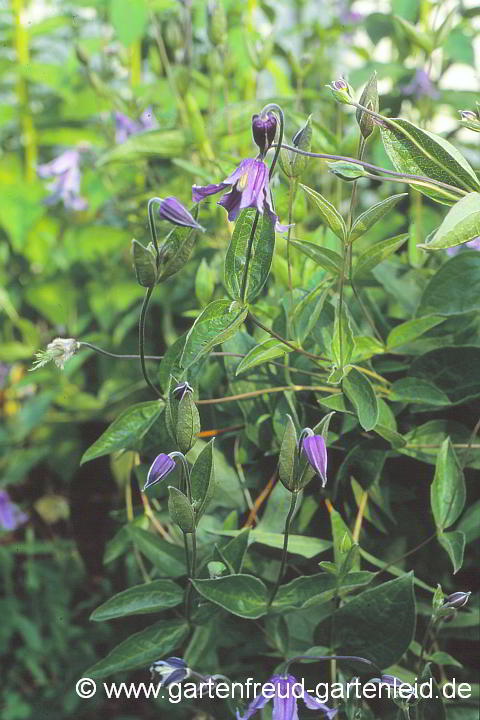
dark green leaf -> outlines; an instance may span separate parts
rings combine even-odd
[[[212,439],[202,450],[198,456],[191,471],[192,500],[195,513],[196,523],[206,511],[215,491],[215,482],[216,484],[214,465],[213,446],[214,440]]]
[[[304,191],[313,201],[316,207],[319,211],[324,221],[337,236],[344,242],[346,238],[346,227],[343,219],[339,212],[335,209],[333,205],[320,194],[311,188],[300,183],[300,186]]]
[[[423,379],[412,377],[405,377],[395,382],[391,385],[389,399],[394,402],[404,402],[440,406],[450,405],[450,401],[447,395],[429,382]]]
[[[392,254],[406,242],[409,234],[402,234],[397,236],[378,242],[362,253],[354,264],[353,273],[354,280],[361,275],[369,272]]]
[[[143,585],[133,586],[126,590],[117,594],[94,610],[89,619],[96,621],[102,621],[134,614],[147,614],[164,610],[179,605],[183,599],[183,590],[170,580],[157,580]]]
[[[411,342],[442,322],[444,322],[444,318],[434,315],[432,316],[412,319],[398,325],[390,331],[387,340],[387,348],[391,349]]]
[[[434,479],[431,488],[431,506],[437,528],[440,532],[452,525],[462,512],[466,497],[465,482],[463,472],[459,464],[455,451],[449,437],[443,443],[438,453]]]
[[[407,193],[400,193],[402,194],[393,195],[377,203],[369,208],[355,219],[350,232],[349,238],[351,242],[357,239],[363,235],[376,223],[393,208],[394,208],[401,199],[407,197]]]
[[[452,562],[454,573],[455,574],[460,570],[463,564],[463,560],[466,541],[465,534],[462,532],[457,530],[455,531],[440,533],[438,537],[439,542],[447,552]]]
[[[248,309],[228,300],[215,300],[207,306],[196,320],[188,334],[180,362],[186,370],[201,357],[209,352],[217,345],[231,338],[237,331],[244,321],[248,312]]]
[[[343,378],[342,386],[345,393],[355,409],[361,425],[367,431],[372,430],[376,425],[378,420],[379,412],[376,395],[370,382],[364,374],[352,367],[347,375]]]
[[[330,601],[337,594],[337,579],[335,575],[324,572],[316,575],[299,577],[280,587],[271,608],[284,612],[293,609],[303,609]],[[374,573],[364,571],[347,573],[341,585],[341,591],[350,591],[369,583],[374,578]]]
[[[220,606],[234,615],[251,619],[259,618],[267,613],[267,589],[264,583],[259,579],[250,575],[238,574],[208,580],[194,580],[193,584],[195,588],[204,598]]]
[[[460,346],[452,347],[446,346],[429,352],[413,361],[409,369],[409,376],[424,378],[446,394],[452,404],[460,404],[480,395],[480,347],[468,346]]]
[[[179,577],[185,574],[185,567],[184,550],[180,547],[158,537],[149,532],[131,525],[127,527],[131,538],[142,554],[148,558],[159,571],[160,574],[172,577]]]
[[[186,495],[177,488],[173,486],[169,486],[168,489],[169,493],[168,506],[170,516],[173,522],[177,524],[184,533],[190,533],[194,531],[195,527],[195,518],[193,508]]]
[[[417,312],[418,316],[435,315],[453,316],[480,310],[480,253],[473,251],[463,251],[443,264],[427,285],[423,293]]]
[[[173,228],[159,247],[160,261],[158,271],[158,282],[162,282],[182,269],[186,264],[189,259],[195,243],[197,230],[188,226],[184,227],[177,226]],[[199,205],[197,204],[192,207],[190,211],[193,218],[197,220],[199,212]]]

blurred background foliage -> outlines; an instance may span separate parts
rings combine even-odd
[[[477,136],[459,125],[458,110],[473,109],[478,98],[479,4],[422,0],[319,2],[315,0],[224,1],[209,24],[206,3],[169,0],[16,0],[0,2],[0,364],[0,485],[28,517],[16,530],[4,526],[0,539],[3,720],[31,718],[158,717],[155,702],[79,701],[73,690],[75,680],[117,641],[117,627],[88,622],[89,613],[107,594],[139,581],[133,553],[120,557],[111,539],[133,507],[140,527],[147,527],[137,488],[127,483],[121,461],[100,460],[79,468],[80,456],[121,411],[133,402],[149,399],[137,362],[110,359],[82,349],[61,371],[52,366],[28,373],[34,353],[58,335],[93,342],[115,353],[137,353],[137,319],[143,291],[132,272],[131,239],[148,242],[147,199],[175,195],[189,207],[192,185],[221,181],[242,158],[252,155],[250,116],[270,100],[280,103],[286,112],[288,140],[312,114],[314,151],[354,156],[359,136],[353,113],[334,103],[325,84],[344,74],[357,90],[377,71],[381,112],[409,119],[452,140],[474,167],[480,166]],[[148,353],[162,355],[188,328],[209,300],[222,296],[223,257],[232,230],[214,201],[203,204],[200,219],[208,231],[197,239],[193,254],[181,272],[157,287],[152,303],[147,329]],[[410,318],[425,285],[448,256],[444,252],[428,258],[415,247],[441,222],[446,210],[413,191],[357,245],[359,250],[394,234],[409,232],[409,243],[377,277],[370,294],[382,315],[401,322]],[[277,452],[284,428],[279,417],[290,409],[284,396],[276,405],[251,404],[250,412],[270,416],[269,422],[256,423],[235,447],[228,432],[218,446],[228,459],[223,472],[232,508],[243,509],[232,466],[245,464],[251,492],[263,489],[274,466],[259,448]],[[372,510],[373,543],[386,543],[384,559],[394,558],[422,539],[427,509],[411,520],[415,507],[428,508],[427,492],[421,489],[422,505],[410,484],[393,495],[398,526],[409,531],[393,543]],[[457,441],[466,443],[480,413],[478,399],[438,415],[413,413],[403,423],[402,432],[428,422],[456,421]],[[265,320],[273,319],[288,287],[285,239],[279,235],[269,286],[258,306]],[[228,361],[202,364],[197,381],[202,398],[248,390],[255,381],[228,380]],[[304,182],[318,190],[342,210],[348,210],[349,188],[328,172],[325,162],[310,161]],[[294,221],[302,224],[302,237],[337,250],[339,242],[299,193],[294,208]],[[415,560],[419,575],[434,585],[451,576],[447,556],[432,550]],[[238,407],[202,408],[204,430],[244,423]],[[399,478],[411,472],[428,483],[434,459],[425,452],[420,463],[404,454],[388,472]],[[37,170],[69,150],[69,188],[52,186]],[[479,346],[478,322],[470,315],[452,318],[449,338]],[[325,272],[299,254],[293,268],[294,287],[313,288]],[[399,191],[399,185],[362,181],[358,210]],[[278,216],[286,222],[288,199],[286,178],[278,173],[274,186]],[[377,134],[368,145],[368,161],[391,168]],[[432,330],[412,354],[421,354],[444,343]],[[458,577],[459,590],[469,581],[476,561],[473,550]],[[480,500],[473,496],[468,530],[476,541]],[[339,467],[348,486],[349,476],[344,457],[332,451],[333,466]],[[318,508],[312,500],[302,508],[304,529]],[[460,636],[454,640],[466,663],[474,659]],[[345,507],[346,519],[355,518],[356,502],[352,492]],[[145,454],[168,450],[155,436]],[[275,528],[273,504],[264,522]],[[123,116],[133,121],[122,137]],[[349,430],[346,419],[336,437]],[[479,468],[478,451],[470,465]],[[274,370],[266,379],[278,384]],[[107,565],[102,561],[107,540]],[[160,712],[184,712],[181,707]]]

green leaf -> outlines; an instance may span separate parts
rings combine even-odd
[[[387,340],[387,346],[388,350],[410,343],[432,328],[444,321],[443,317],[434,315],[428,317],[412,319],[398,325],[390,331]]]
[[[447,552],[452,562],[454,573],[455,574],[460,570],[463,564],[464,553],[466,542],[465,534],[462,532],[457,530],[446,533],[440,533],[438,536],[438,541]]]
[[[117,594],[94,610],[89,619],[96,621],[103,621],[125,616],[139,614],[147,614],[160,611],[177,606],[182,602],[184,593],[182,589],[170,580],[158,580],[135,586]]]
[[[206,599],[220,606],[232,614],[243,618],[256,619],[266,614],[267,610],[267,588],[261,580],[251,575],[240,574],[211,579],[192,581],[194,588]]]
[[[342,654],[353,654],[370,660],[382,668],[386,668],[399,661],[410,645],[415,633],[415,601],[413,589],[413,573],[408,573],[399,578],[382,584],[377,587],[365,591],[339,608],[335,614],[335,645]]]
[[[426,243],[416,245],[427,250],[436,250],[454,247],[470,241],[480,236],[480,193],[476,192],[472,192],[458,201],[448,212],[446,216],[437,230],[429,236]]]
[[[186,574],[184,554],[183,548],[168,542],[145,530],[131,525],[126,527],[132,540],[143,555],[148,558],[161,574],[174,578],[180,577]]]
[[[141,38],[145,29],[148,17],[148,8],[146,0],[135,0],[135,2],[130,2],[130,0],[110,0],[110,18],[119,40],[127,47],[137,40]]]
[[[337,236],[343,241],[345,241],[347,233],[345,223],[342,217],[332,204],[321,195],[311,188],[300,183],[299,185],[304,191],[314,202],[324,221]]]
[[[288,347],[282,342],[273,338],[269,338],[256,346],[249,351],[245,357],[241,359],[234,374],[237,375],[275,358],[284,356],[287,353],[291,352],[292,348]]]
[[[437,651],[430,655],[426,658],[437,665],[449,666],[461,668],[464,666],[449,654],[443,651]]]
[[[332,532],[334,560],[338,572],[345,558],[353,544],[352,535],[339,512],[333,509],[330,512],[330,520]]]
[[[338,304],[335,310],[334,330],[332,340],[331,349],[333,360],[337,368],[341,370],[347,365],[351,358],[355,347],[355,342],[352,330],[350,324],[350,320],[345,307],[344,302],[340,311]]]
[[[248,548],[250,532],[250,528],[245,528],[238,533],[238,535],[224,545],[221,550],[223,558],[232,566],[234,573],[241,573],[245,556]]]
[[[168,505],[169,514],[173,522],[177,524],[184,533],[190,533],[194,531],[195,527],[195,518],[193,508],[186,495],[177,488],[173,486],[169,486],[168,489],[169,494]]]
[[[134,449],[138,447],[140,441],[160,415],[164,408],[163,400],[156,400],[135,404],[120,414],[94,444],[82,455],[81,464],[121,449]]]
[[[302,556],[309,559],[331,548],[332,543],[318,538],[289,534],[288,552]],[[283,533],[279,533],[269,532],[256,529],[250,531],[250,542],[277,549],[283,549]],[[237,537],[241,531],[235,530],[219,530],[218,534],[234,537]]]
[[[356,279],[359,275],[366,274],[391,255],[406,242],[409,235],[405,233],[376,243],[360,255],[355,263],[353,270],[353,278]]]
[[[430,281],[424,291],[416,314],[420,316],[435,314],[436,315],[453,316],[480,310],[480,294],[478,290],[480,283],[480,253],[473,251],[463,251],[443,264]]]
[[[452,525],[458,518],[462,511],[465,503],[466,493],[464,475],[459,463],[454,449],[449,438],[446,438],[438,453],[434,479],[431,488],[430,494],[432,510],[437,528],[440,532]]]
[[[423,379],[412,377],[405,377],[393,383],[390,388],[389,400],[396,402],[404,402],[431,405],[440,407],[451,404],[447,395],[432,384]]]
[[[301,576],[280,587],[271,608],[283,612],[294,609],[303,609],[330,601],[337,593],[337,579],[335,575],[324,572],[309,576]],[[345,577],[340,589],[345,592],[353,590],[371,582],[376,574],[366,571],[348,573]]]
[[[202,450],[198,456],[192,468],[191,473],[192,499],[197,525],[199,520],[206,511],[215,491],[215,487],[216,483],[214,465],[213,446],[214,440],[212,439]]]
[[[92,678],[102,678],[117,672],[139,668],[144,669],[149,666],[152,662],[170,654],[185,641],[189,633],[189,625],[183,620],[169,619],[160,621],[131,636],[114,648],[107,656],[85,671],[85,675]]]
[[[189,259],[195,243],[197,230],[188,226],[184,227],[177,226],[171,230],[159,248],[160,260],[157,281],[162,282],[176,273],[184,267]],[[190,210],[192,217],[197,220],[199,212],[199,204],[195,204]]]
[[[298,240],[293,237],[290,241],[291,245],[296,248],[315,261],[321,267],[333,274],[338,276],[341,272],[343,267],[343,259],[338,253],[334,251],[311,242]]]
[[[394,19],[403,30],[409,39],[416,45],[423,50],[429,55],[433,52],[434,46],[433,36],[429,33],[424,32],[420,30],[413,24],[404,18],[394,14]]]
[[[215,300],[207,306],[196,320],[187,336],[180,363],[186,370],[202,356],[208,353],[217,345],[231,338],[237,331],[244,321],[248,312],[248,308],[242,307],[237,303],[232,303],[228,300]]]
[[[480,184],[471,166],[453,145],[439,136],[417,127],[407,120],[399,118],[384,118],[386,125],[380,128],[385,149],[397,171],[404,173],[424,176],[470,192],[480,190]],[[419,191],[444,204],[454,204],[462,195],[439,187],[432,189],[420,185],[416,185]]]
[[[132,252],[135,271],[138,283],[144,287],[151,287],[155,284],[156,278],[156,266],[154,253],[137,241],[138,240],[132,239]]]
[[[468,444],[471,433],[467,427],[457,422],[445,420],[432,420],[424,424],[415,427],[404,435],[407,445],[401,449],[402,454],[408,455],[422,462],[435,465],[439,448],[448,435],[454,443],[463,443]],[[480,460],[477,454],[469,453],[467,457],[467,467],[480,467]]]
[[[298,444],[298,440],[295,425],[290,415],[287,414],[287,421],[285,426],[285,430],[280,450],[279,457],[278,472],[280,480],[287,490],[291,491],[295,489],[299,471]]]
[[[366,431],[372,430],[376,425],[378,420],[379,412],[376,395],[370,382],[364,374],[352,367],[348,374],[343,378],[342,387],[344,392],[354,407],[361,425]]]
[[[392,411],[385,401],[381,398],[377,398],[377,402],[379,410],[378,422],[373,429],[376,433],[388,441],[394,449],[398,449],[406,445],[406,441],[402,435],[397,430],[397,424]]]
[[[402,198],[407,197],[407,193],[401,193],[389,197],[377,203],[369,208],[355,219],[350,232],[349,237],[350,242],[352,242],[360,237],[364,234],[376,223],[392,209],[393,209]]]
[[[447,395],[451,403],[455,405],[463,403],[480,395],[480,347],[470,346],[446,346],[431,351],[414,360],[409,367],[409,376],[423,378],[432,383]]]
[[[461,531],[465,534],[466,542],[467,544],[476,540],[480,537],[480,498],[473,505],[469,505],[462,517],[457,526],[457,530]]]

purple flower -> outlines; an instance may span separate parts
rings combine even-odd
[[[265,115],[254,114],[252,118],[252,132],[254,140],[260,150],[262,157],[264,156],[274,141],[277,127],[277,120],[273,113],[268,113]]]
[[[476,250],[480,250],[480,235],[476,238],[472,239],[472,240],[457,246],[453,247],[447,249],[447,253],[449,256],[453,256],[457,254],[463,247],[467,247]]]
[[[160,202],[158,211],[160,218],[168,221],[176,225],[190,227],[204,231],[204,228],[196,222],[190,213],[175,197],[172,196],[165,199]]]
[[[402,90],[407,95],[418,97],[426,96],[436,100],[440,95],[438,91],[431,81],[427,73],[422,69],[417,69],[413,77],[409,83],[403,86]]]
[[[193,202],[199,202],[208,196],[215,194],[232,185],[230,192],[226,193],[218,203],[228,211],[228,221],[234,221],[242,209],[251,207],[255,208],[261,213],[267,213],[278,232],[284,232],[289,226],[280,225],[271,203],[269,184],[269,171],[263,160],[249,158],[242,161],[237,169],[221,183],[204,186],[193,185],[192,190]]]
[[[259,710],[263,708],[267,702],[273,698],[273,707],[272,720],[298,720],[297,701],[301,696],[307,708],[314,710],[321,710],[327,717],[330,720],[335,717],[337,710],[330,708],[318,700],[307,693],[303,688],[302,684],[297,682],[296,678],[290,675],[286,676],[278,675],[274,675],[268,682],[263,685],[261,694],[254,699],[248,707],[245,714],[242,717],[237,709],[237,720],[247,720]]]
[[[156,120],[153,114],[151,107],[147,107],[137,122],[122,113],[117,111],[115,114],[115,126],[116,130],[115,139],[116,144],[121,144],[126,141],[129,136],[137,134],[143,131],[152,129],[157,126]]]
[[[166,687],[172,683],[180,683],[190,675],[190,671],[183,659],[176,657],[170,657],[163,661],[155,661],[150,667],[150,671],[153,677],[155,673],[161,676],[160,686]]]
[[[303,438],[302,447],[309,463],[322,480],[322,487],[325,487],[327,480],[327,453],[325,439],[320,435],[315,435],[311,434]]]
[[[175,462],[170,456],[164,453],[160,453],[154,460],[149,470],[146,483],[143,489],[143,493],[150,487],[165,478],[175,467]]]
[[[42,178],[56,178],[47,186],[52,194],[45,199],[45,204],[50,205],[62,200],[66,208],[78,211],[86,209],[88,205],[86,199],[80,196],[80,192],[81,174],[79,165],[80,157],[80,150],[67,150],[49,163],[43,164],[37,166],[37,174]]]
[[[0,490],[0,527],[7,531],[14,531],[18,526],[28,521],[28,515],[21,511],[17,505],[10,500],[8,493],[4,490]]]
[[[458,609],[465,606],[468,602],[469,598],[471,594],[471,591],[467,592],[458,591],[453,593],[446,597],[443,605],[441,609],[447,609],[451,608]]]

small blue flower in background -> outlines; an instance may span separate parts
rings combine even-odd
[[[304,437],[301,443],[301,448],[305,454],[310,465],[320,477],[322,481],[322,487],[325,487],[327,480],[327,453],[325,439],[320,435],[315,435],[307,427],[306,431],[312,433]]]
[[[457,254],[462,248],[468,248],[476,250],[480,250],[480,236],[464,244],[453,247],[447,249],[447,253],[449,256],[453,256]]]
[[[189,677],[190,671],[183,659],[171,656],[164,661],[156,661],[149,667],[153,678],[155,674],[160,675],[161,678],[160,685],[166,687],[172,683],[178,683]]]
[[[272,720],[298,720],[297,701],[299,694],[298,689],[302,690],[302,685],[297,682],[296,678],[290,675],[285,676],[279,675],[275,675],[262,687],[262,693],[251,702],[243,716],[237,711],[237,720],[247,720],[259,710],[263,708],[268,701],[273,698],[273,707]],[[335,717],[337,710],[330,708],[305,691],[301,691],[301,697],[307,708],[314,710],[321,710],[327,717],[330,720]]]
[[[137,122],[122,113],[117,111],[115,114],[115,130],[116,128],[115,140],[116,144],[121,144],[125,142],[129,136],[137,134],[144,131],[153,129],[158,125],[152,111],[151,107],[147,107]]]
[[[78,211],[86,209],[88,205],[87,200],[80,196],[81,173],[80,168],[80,149],[67,150],[49,163],[42,164],[37,166],[37,173],[40,178],[56,178],[47,187],[51,191],[51,195],[46,198],[44,202],[48,205],[52,205],[62,200],[66,208]]]
[[[20,509],[16,504],[12,502],[6,490],[0,490],[0,527],[4,530],[9,531],[13,531],[22,524],[28,521],[28,515],[20,510]]]
[[[439,99],[440,94],[431,81],[426,71],[422,69],[417,69],[411,81],[401,88],[406,95],[414,96],[417,98],[424,96],[429,97],[432,99]]]
[[[167,454],[161,453],[154,460],[149,470],[146,483],[143,489],[143,493],[150,487],[165,478],[175,467],[175,461]]]

